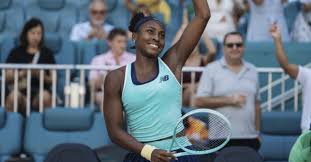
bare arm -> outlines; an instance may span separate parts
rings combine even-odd
[[[197,107],[201,107],[216,108],[228,106],[233,106],[234,104],[232,97],[226,96],[213,96],[209,97],[199,97],[195,99],[195,104]]]
[[[207,57],[203,60],[206,61],[203,63],[207,64],[214,61],[215,60],[216,48],[213,41],[209,38],[207,34],[205,34],[203,38],[204,38],[204,42],[206,45],[208,49],[208,53],[205,56]]]
[[[181,37],[174,46],[169,49],[163,59],[170,68],[177,78],[180,79],[181,75],[181,70],[186,61],[197,44],[200,39],[210,17],[210,12],[208,4],[206,0],[192,0],[193,2],[195,11],[195,15],[193,19],[190,23],[186,28]]]
[[[255,105],[255,126],[257,131],[260,131],[261,123],[261,114],[260,101],[256,100]]]
[[[261,6],[264,1],[265,0],[254,0],[252,1],[256,4],[255,5],[259,6],[260,4]]]
[[[295,79],[296,79],[298,74],[299,70],[298,66],[294,64],[290,64],[284,50],[282,41],[280,32],[277,26],[275,25],[273,25],[270,31],[272,36],[274,40],[276,51],[276,56],[278,61],[280,65],[289,76]]]
[[[122,76],[121,72],[117,71],[113,71],[107,75],[104,86],[104,96],[105,100],[103,110],[106,123],[109,135],[112,141],[117,144],[128,150],[136,153],[140,153],[144,145],[140,143],[126,132],[123,128],[123,115],[121,99],[121,85],[120,81]]]
[[[104,96],[105,100],[103,109],[105,120],[109,135],[112,141],[122,147],[132,152],[140,154],[142,150],[145,145],[141,143],[134,138],[126,132],[123,128],[123,111],[121,97],[124,73],[120,70],[116,70],[109,73],[108,74],[105,80],[104,89]],[[169,162],[171,158],[175,158],[172,153],[162,150],[157,149],[152,152],[151,161]]]

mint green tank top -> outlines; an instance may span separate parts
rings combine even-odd
[[[173,131],[176,125],[178,120],[181,116],[181,105],[182,89],[180,84],[167,65],[159,58],[158,61],[158,75],[152,80],[143,84],[135,84],[132,77],[135,74],[133,68],[134,64],[130,64],[126,66],[126,70],[122,96],[123,107],[126,115],[128,129],[128,133],[140,142],[148,142],[155,141],[169,137],[173,135]],[[167,142],[166,146],[159,146],[162,147],[169,147]],[[180,128],[179,133],[184,128]]]

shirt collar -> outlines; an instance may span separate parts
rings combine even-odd
[[[223,68],[227,68],[228,64],[226,61],[226,58],[225,60],[224,56],[220,59],[220,63]],[[250,65],[243,59],[240,61],[242,61],[242,65],[243,67],[241,68],[246,68],[246,70],[249,70],[250,69]]]

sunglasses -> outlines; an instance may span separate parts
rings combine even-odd
[[[93,15],[105,15],[106,14],[106,10],[92,10],[91,13]]]
[[[231,48],[235,47],[234,46],[238,48],[243,47],[243,43],[228,43],[227,42],[226,47]]]

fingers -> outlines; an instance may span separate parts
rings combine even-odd
[[[152,162],[170,162],[172,159],[176,160],[178,159],[174,156],[174,152],[168,152],[164,150],[155,150],[153,153],[153,155]]]

